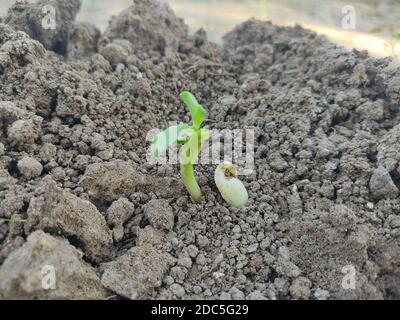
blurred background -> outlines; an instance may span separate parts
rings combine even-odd
[[[278,25],[291,25],[298,24],[325,35],[333,41],[348,48],[366,49],[373,55],[379,57],[392,56],[400,63],[400,0],[278,0],[162,0],[168,1],[177,14],[185,19],[192,32],[202,27],[207,31],[209,38],[213,41],[221,43],[223,35],[245,20],[252,17],[263,20],[269,20]],[[104,32],[111,15],[117,15],[131,4],[133,0],[82,0],[83,4],[77,20],[93,22]],[[352,6],[355,10],[355,26],[343,21],[350,15],[341,12],[347,6]],[[0,16],[5,15],[7,8],[16,0],[0,0]]]

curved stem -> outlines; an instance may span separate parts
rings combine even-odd
[[[181,164],[180,167],[182,179],[184,183],[185,186],[190,194],[192,198],[192,199],[195,203],[200,201],[202,194],[201,190],[198,184],[194,175],[193,164],[188,163],[190,164]]]

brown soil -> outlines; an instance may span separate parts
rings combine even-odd
[[[226,36],[221,46],[209,42],[203,30],[189,37],[185,24],[165,5],[153,0],[135,0],[133,6],[111,21],[108,29],[102,34],[91,24],[74,22],[80,1],[50,0],[61,14],[62,29],[57,32],[39,32],[39,4],[17,4],[11,8],[0,29],[0,217],[14,217],[13,222],[0,221],[0,297],[15,299],[89,298],[100,299],[111,296],[139,299],[243,299],[400,299],[400,123],[400,69],[389,59],[376,59],[363,52],[346,50],[301,27],[279,27],[256,20],[246,21]],[[249,193],[249,205],[243,209],[234,209],[225,204],[213,182],[214,166],[196,165],[196,172],[205,195],[200,204],[192,204],[180,181],[178,166],[148,164],[146,134],[150,129],[167,127],[169,121],[189,121],[189,115],[179,99],[179,92],[190,90],[207,109],[211,129],[232,129],[255,128],[255,173],[243,179]],[[55,266],[56,290],[43,290],[41,270],[46,265]],[[349,265],[356,269],[356,289],[343,289],[343,268]]]

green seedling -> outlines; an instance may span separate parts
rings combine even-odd
[[[204,120],[206,113],[205,109],[199,104],[194,95],[189,92],[181,92],[180,97],[187,106],[190,112],[192,120],[192,125],[182,123],[176,126],[173,126],[159,133],[151,142],[151,152],[153,157],[157,157],[164,153],[169,147],[175,144],[182,145],[179,157],[181,175],[183,182],[193,201],[196,202],[200,201],[202,194],[201,190],[194,175],[194,171],[193,167],[199,156],[203,143],[209,139],[211,134],[211,131],[205,128],[200,128]]]
[[[16,222],[19,223],[23,223],[27,221],[23,219],[17,219],[12,217],[10,218],[5,218],[1,217],[0,220],[8,223]]]

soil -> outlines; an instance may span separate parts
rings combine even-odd
[[[246,21],[224,37],[224,45],[210,43],[203,29],[190,36],[187,27],[163,1],[135,0],[133,5],[111,21],[108,29],[102,34],[91,24],[74,22],[80,1],[50,0],[60,13],[62,30],[38,32],[38,4],[19,3],[10,8],[0,27],[0,215],[12,221],[0,221],[0,297],[14,299],[110,298],[163,299],[400,299],[400,68],[390,59],[372,58],[365,52],[347,50],[301,27],[281,27],[255,20]],[[213,181],[215,166],[199,165],[195,169],[205,196],[199,204],[193,204],[179,179],[179,167],[170,165],[150,165],[146,159],[148,130],[167,127],[170,121],[189,121],[189,115],[179,99],[182,90],[192,91],[206,108],[211,129],[232,129],[255,128],[255,173],[242,178],[249,192],[249,205],[243,209],[233,209],[223,201]],[[56,285],[51,291],[42,288],[43,266],[54,266]],[[343,284],[349,266],[354,267],[356,278],[354,290]]]

